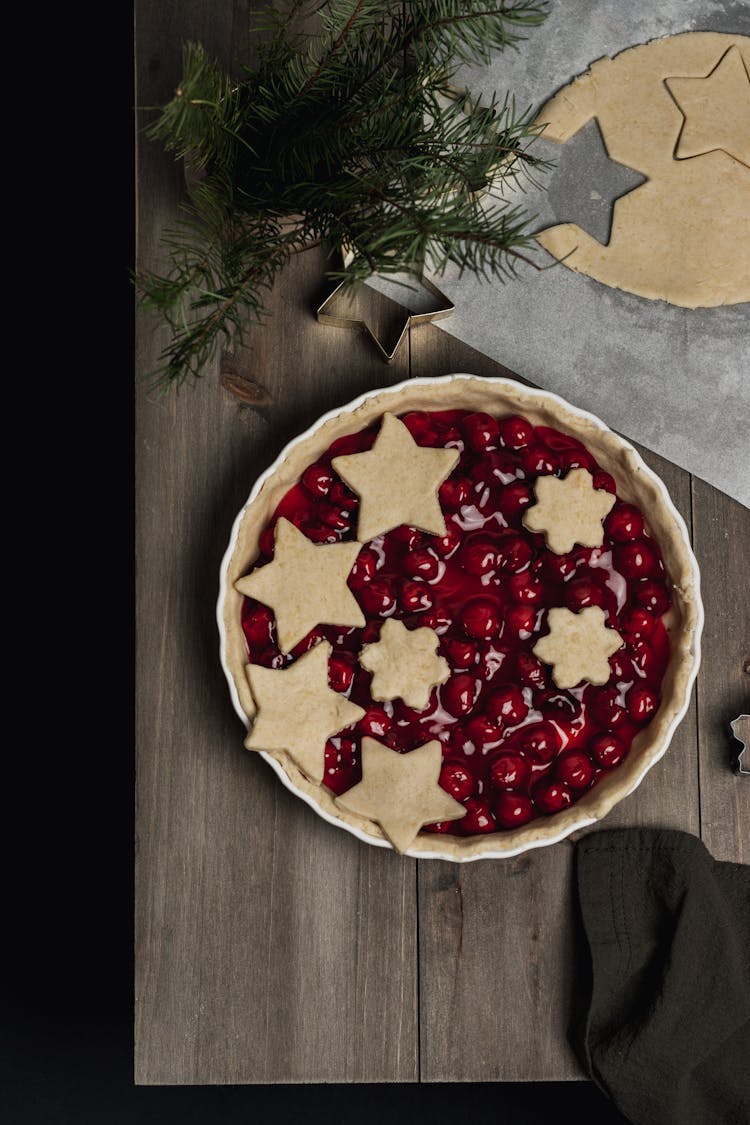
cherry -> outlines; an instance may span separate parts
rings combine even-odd
[[[498,502],[500,512],[509,524],[516,524],[520,522],[523,511],[533,503],[532,493],[528,484],[519,481],[507,485],[503,490]]]
[[[513,415],[500,420],[499,427],[499,433],[503,445],[514,451],[518,451],[527,448],[533,439],[534,434],[532,425],[525,418]]]
[[[434,603],[432,595],[423,582],[404,582],[398,597],[399,605],[408,613],[419,613],[427,609],[432,609]]]
[[[530,652],[522,651],[518,655],[517,660],[520,680],[523,685],[541,689],[547,688],[547,678],[545,669],[540,660]]]
[[[504,666],[510,655],[510,650],[505,646],[498,646],[491,642],[485,642],[479,645],[480,657],[480,670],[485,682],[491,681]]]
[[[572,469],[578,468],[582,468],[587,470],[593,474],[595,470],[595,464],[593,459],[586,451],[579,449],[566,449],[559,452],[558,456],[560,467],[565,475]]]
[[[438,834],[445,834],[451,831],[454,826],[453,822],[449,821],[445,821],[441,822],[435,822],[431,824],[427,824],[422,827],[421,831]]]
[[[543,565],[549,579],[554,582],[559,581],[568,581],[577,569],[575,557],[571,554],[558,555],[548,552],[543,559]]]
[[[289,655],[295,660],[309,651],[318,643],[322,635],[317,627],[313,629],[291,649]]]
[[[466,416],[463,420],[463,427],[469,447],[474,451],[480,453],[497,447],[500,430],[500,426],[495,418],[486,413],[478,412]]]
[[[278,670],[287,666],[287,658],[274,647],[270,647],[254,655],[254,662],[269,669]]]
[[[641,582],[635,589],[635,599],[637,603],[645,608],[657,618],[666,613],[670,605],[670,598],[664,585],[656,580],[648,579]]]
[[[346,693],[352,685],[355,668],[354,656],[340,652],[330,655],[328,666],[328,678],[329,686],[334,690],[341,693]]]
[[[558,753],[561,747],[561,738],[555,726],[549,721],[543,720],[523,728],[518,734],[519,741],[522,748],[540,762],[547,763]]]
[[[501,620],[499,612],[495,603],[483,598],[476,598],[468,603],[462,610],[460,619],[462,627],[469,636],[478,639],[487,639],[498,634],[500,630]]]
[[[513,792],[501,792],[497,798],[495,805],[495,815],[497,823],[503,828],[510,829],[527,823],[534,818],[534,809],[530,798],[524,794]]]
[[[604,521],[604,528],[607,535],[618,543],[624,543],[639,538],[643,531],[643,516],[635,506],[627,503],[617,502]]]
[[[639,677],[650,679],[654,676],[656,669],[657,661],[654,651],[649,644],[644,641],[640,641],[632,646],[631,655],[632,664]]]
[[[509,535],[501,541],[498,552],[500,564],[503,570],[514,574],[526,570],[533,557],[533,548],[526,540],[517,535]]]
[[[496,825],[488,800],[484,798],[470,797],[465,801],[466,813],[459,823],[462,830],[466,835],[480,834],[495,831]]]
[[[611,672],[611,677],[617,684],[626,683],[631,683],[635,679],[636,673],[631,659],[622,649],[615,652],[609,660]]]
[[[560,755],[556,763],[555,770],[557,778],[574,790],[583,790],[588,787],[593,777],[593,766],[588,755],[581,751],[571,750]]]
[[[404,623],[411,628],[423,627],[432,628],[440,637],[452,624],[452,619],[440,610],[432,609],[425,611],[421,617],[416,618],[414,622],[405,619]]]
[[[501,741],[501,728],[493,723],[485,716],[478,715],[471,718],[465,726],[465,733],[467,738],[477,750]]]
[[[614,555],[615,566],[626,579],[637,580],[652,577],[659,570],[659,561],[656,552],[651,544],[641,538],[615,547]]]
[[[487,699],[485,705],[485,713],[492,722],[505,727],[516,726],[524,720],[528,712],[528,708],[520,688],[513,684],[504,684],[498,686]]]
[[[508,581],[508,588],[515,600],[522,603],[541,604],[544,598],[544,585],[532,571],[527,569],[519,573],[513,574]]]
[[[486,465],[489,470],[488,484],[495,489],[497,485],[508,485],[516,481],[518,462],[516,455],[506,452],[494,452],[483,457],[477,468],[483,479],[487,476],[486,472],[482,472],[482,466]]]
[[[619,693],[616,687],[610,686],[594,689],[590,707],[593,718],[603,727],[610,728],[619,725],[626,716],[625,710],[619,703]]]
[[[264,605],[258,604],[252,615],[243,621],[243,630],[251,650],[263,648],[275,642],[274,629],[275,618],[272,610]]]
[[[490,573],[496,570],[498,566],[498,556],[497,545],[495,541],[481,538],[475,538],[464,543],[459,553],[459,563],[467,573],[474,575],[482,575]]]
[[[391,612],[397,603],[393,591],[392,583],[386,578],[378,577],[363,586],[358,592],[358,599],[363,610],[370,616],[383,616]]]
[[[571,805],[572,801],[571,789],[564,782],[549,778],[544,778],[536,786],[533,792],[533,800],[539,810],[548,815],[556,813]]]
[[[593,488],[599,490],[603,490],[616,495],[616,483],[613,477],[608,473],[603,470],[599,469],[592,475],[592,480]]]
[[[433,538],[431,545],[434,552],[442,558],[447,558],[453,553],[462,541],[462,534],[460,528],[449,518],[446,522],[446,532],[445,536]]]
[[[392,529],[388,536],[391,541],[400,545],[409,552],[425,545],[426,539],[424,533],[414,528],[407,525],[400,525],[396,528]]]
[[[567,608],[576,613],[582,609],[591,606],[603,607],[606,601],[605,594],[601,587],[589,577],[579,577],[572,580],[566,585],[565,594],[565,600]]]
[[[373,738],[382,739],[389,731],[392,725],[392,720],[383,707],[372,704],[365,709],[365,714],[358,720],[357,727],[363,734]]]
[[[521,789],[525,787],[530,777],[530,767],[528,763],[519,752],[511,751],[503,751],[492,761],[490,768],[490,779],[493,785],[500,789]]]
[[[621,614],[618,629],[619,633],[628,641],[649,637],[654,630],[656,622],[654,618],[645,608],[635,607]]]
[[[552,691],[534,691],[534,703],[536,708],[558,720],[566,720],[571,721],[577,718],[581,712],[581,704],[575,697],[566,692],[558,690]]]
[[[364,547],[358,554],[349,576],[349,582],[355,588],[360,587],[370,580],[375,576],[378,566],[379,559],[377,553],[372,549],[368,547]]]
[[[443,509],[456,510],[467,502],[471,494],[471,482],[464,477],[450,478],[442,483],[439,489],[439,498]]]
[[[440,689],[442,703],[448,712],[455,717],[460,717],[468,714],[472,709],[479,693],[479,683],[474,677],[467,673],[460,673],[451,677]]]
[[[442,641],[442,650],[454,670],[466,670],[475,665],[478,659],[478,651],[476,645],[471,642],[458,638],[444,637]]]
[[[626,700],[628,712],[633,721],[641,725],[647,723],[653,716],[659,705],[658,695],[651,688],[644,686],[634,686],[627,694]]]
[[[268,557],[269,559],[273,558],[275,545],[275,525],[271,525],[264,530],[259,539],[259,548],[261,555]]]
[[[525,605],[515,605],[508,610],[505,618],[506,624],[512,635],[517,636],[523,640],[529,639],[535,628],[537,611],[534,607]]]
[[[542,447],[535,447],[524,450],[521,456],[521,463],[526,475],[551,475],[556,473],[559,468],[559,460],[557,455]]]
[[[418,549],[407,553],[402,562],[403,571],[411,578],[419,578],[427,582],[433,581],[439,576],[441,569],[441,562],[430,549]]]
[[[351,516],[349,511],[331,504],[320,509],[320,517],[327,526],[338,531],[344,531],[349,529]]]
[[[463,801],[474,794],[476,789],[476,783],[471,773],[461,763],[448,762],[442,766],[439,777],[439,784],[450,796],[459,801]]]
[[[623,741],[615,734],[611,732],[604,732],[595,736],[590,743],[590,750],[597,763],[604,768],[609,769],[613,768],[621,762],[627,753],[627,748]]]
[[[437,445],[438,439],[437,431],[428,413],[420,411],[414,411],[405,415],[402,420],[417,444],[425,446]]]
[[[351,511],[356,508],[358,501],[356,494],[342,481],[335,481],[332,486],[330,493],[330,498],[332,502],[347,510]]]
[[[330,469],[323,465],[314,465],[308,467],[304,472],[301,479],[303,485],[312,496],[317,497],[322,497],[327,496],[333,484],[333,475]]]

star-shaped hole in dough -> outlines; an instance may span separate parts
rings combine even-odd
[[[552,677],[556,685],[561,689],[574,687],[584,681],[597,685],[605,684],[612,675],[608,660],[624,643],[616,630],[606,627],[604,611],[598,606],[590,606],[576,614],[565,608],[559,607],[550,609],[548,615],[549,634],[538,641],[532,651],[540,660],[553,667]]]
[[[686,159],[719,150],[750,167],[750,79],[739,48],[733,45],[723,55],[707,76],[691,77],[677,76],[666,78],[665,83],[684,119],[674,153],[675,159]]]
[[[526,510],[523,519],[524,526],[531,531],[544,533],[547,546],[555,554],[566,554],[577,544],[592,547],[602,546],[604,533],[602,522],[615,503],[616,497],[605,490],[594,489],[592,476],[586,469],[572,469],[564,479],[548,475],[538,477],[535,484],[536,504]]]
[[[441,744],[435,739],[407,753],[401,754],[365,736],[362,741],[362,781],[335,799],[341,808],[375,821],[398,852],[403,853],[413,842],[422,826],[433,822],[459,819],[465,815],[466,809],[439,786],[438,782],[442,761]]]
[[[283,516],[275,525],[274,560],[235,582],[235,590],[255,599],[275,610],[279,648],[286,654],[318,624],[360,627],[366,625],[364,615],[347,584],[347,578],[361,547],[358,541],[328,545],[315,545]]]
[[[438,500],[438,489],[459,461],[459,452],[455,449],[436,449],[420,447],[414,440],[405,424],[392,414],[385,412],[379,434],[371,450],[362,453],[338,456],[332,460],[332,467],[359,496],[358,539],[364,543],[401,525],[418,528],[428,533],[442,536],[446,533],[445,520]]]
[[[378,641],[364,646],[359,659],[360,665],[373,674],[371,693],[375,700],[382,701],[400,698],[411,708],[422,711],[428,705],[432,688],[443,683],[449,678],[450,668],[446,660],[437,654],[439,639],[435,631],[424,626],[410,631],[400,620],[387,619],[382,627]]]
[[[328,659],[332,650],[328,642],[321,642],[286,669],[275,670],[251,664],[246,666],[246,674],[257,710],[253,725],[245,741],[245,747],[250,750],[285,751],[312,782],[320,784],[324,777],[325,745],[328,738],[357,721],[365,714],[364,710],[330,688],[328,682]]]

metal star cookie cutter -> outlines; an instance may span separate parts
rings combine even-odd
[[[736,755],[733,761],[734,770],[741,776],[750,776],[750,714],[742,714],[729,723],[734,739],[741,744],[742,748]]]
[[[346,282],[341,282],[315,311],[318,322],[338,327],[353,328],[365,332],[374,343],[384,361],[391,364],[410,327],[443,319],[451,315],[455,309],[455,305],[433,282],[421,275],[414,274],[415,278],[423,289],[435,297],[442,307],[436,309],[422,312],[406,313],[403,326],[393,348],[389,351],[373,331],[367,321],[355,316],[344,316],[330,311]]]

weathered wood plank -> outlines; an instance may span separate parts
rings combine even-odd
[[[702,839],[717,860],[750,863],[750,780],[733,773],[728,767],[735,744],[729,738],[728,723],[740,713],[750,713],[750,511],[695,477],[693,481],[693,506],[695,529],[695,549],[701,570],[705,615],[702,665],[698,680],[698,702]]]
[[[421,1080],[425,1081],[525,1081],[583,1077],[566,1037],[572,1014],[573,962],[572,849],[569,841],[504,862],[487,861],[461,866],[419,863]],[[682,723],[665,758],[652,769],[639,788],[602,822],[602,827],[653,825],[699,831],[696,722],[694,704]],[[514,374],[431,326],[411,333],[412,376],[439,375],[460,371],[495,377]],[[690,475],[643,449],[643,457],[663,478],[690,529]]]
[[[139,387],[137,410],[138,705],[135,1078],[138,1083],[241,1083],[307,1081],[413,1081],[417,1075],[416,960],[416,884],[414,862],[362,844],[326,823],[285,790],[263,761],[242,750],[243,729],[234,715],[220,667],[214,613],[219,567],[232,522],[255,477],[290,436],[327,409],[370,387],[407,375],[408,352],[391,368],[384,367],[364,337],[317,325],[311,311],[322,288],[323,257],[314,251],[294,263],[273,296],[274,317],[264,328],[248,332],[241,369],[268,388],[274,401],[262,415],[243,407],[220,389],[215,371],[196,387],[162,399]],[[138,103],[162,102],[179,77],[179,40],[198,36],[227,58],[233,41],[232,6],[195,4],[179,7],[141,4]],[[158,232],[175,219],[181,176],[153,144],[139,147],[139,263],[155,266]],[[139,374],[153,370],[161,339],[143,322],[138,331]]]

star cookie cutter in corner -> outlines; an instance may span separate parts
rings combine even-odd
[[[745,776],[750,776],[750,714],[741,714],[729,724],[733,737],[742,747],[733,760],[733,767],[738,775]]]

